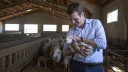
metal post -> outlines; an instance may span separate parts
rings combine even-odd
[[[127,41],[125,44],[125,58],[127,58],[127,50],[128,46],[127,45]],[[125,72],[128,72],[127,69],[127,60],[125,60],[125,70],[126,68]]]
[[[108,59],[107,61],[108,57],[108,53],[106,49],[105,52],[105,72],[107,72],[108,66]]]

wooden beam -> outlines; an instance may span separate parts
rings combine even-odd
[[[15,7],[21,10],[22,10],[24,9],[18,6]]]
[[[92,4],[99,5],[103,4],[108,0],[84,0]]]
[[[65,19],[67,15],[58,11],[49,9],[49,8],[39,5],[31,3],[32,6],[35,6],[30,9],[33,9],[35,7],[39,9],[48,13],[51,13],[52,15],[53,11],[56,15],[57,16],[65,17]],[[4,17],[0,18],[0,20],[5,20],[16,16],[18,16],[14,14],[19,14],[17,15],[21,14],[21,16],[24,12],[22,10],[23,13],[19,13],[19,12],[12,14],[10,12],[10,15],[2,16]],[[24,11],[28,12],[26,10],[28,9],[24,10]]]
[[[21,12],[16,13],[8,15],[4,17],[0,18],[0,22],[1,21],[12,18],[18,16],[22,15],[27,14],[34,11],[39,10],[38,8],[34,8],[29,12],[28,12],[25,10]]]
[[[7,0],[3,0],[6,2],[10,4],[11,4],[13,3]]]
[[[4,14],[0,16],[2,17],[7,16],[14,13],[20,12],[26,10],[30,8],[33,8],[31,7],[25,7],[24,4],[21,5],[9,8],[8,8],[0,11],[3,11]],[[19,6],[20,6],[24,7],[21,9]],[[20,10],[17,8],[18,6],[20,8]],[[13,12],[14,10],[16,12]],[[12,9],[13,11],[11,11]],[[25,4],[26,6],[26,3]]]
[[[54,10],[52,10],[43,6],[37,5],[37,7],[38,7],[49,12],[60,15],[65,16],[67,16],[67,14]]]
[[[3,7],[4,6],[1,2],[0,5],[1,6]]]
[[[5,6],[6,7],[0,8],[0,10],[1,10],[12,7],[19,5],[26,3],[28,2],[26,1],[24,2],[18,3]]]
[[[60,0],[56,0],[57,5],[58,3],[58,1]]]
[[[68,8],[69,4],[69,0],[66,0],[66,5]]]
[[[24,3],[24,7],[28,9],[29,7],[30,9],[29,5],[25,4]]]
[[[16,12],[16,9],[14,8],[10,8],[8,9],[14,12]]]
[[[10,8],[14,9],[12,8],[16,9],[14,7],[18,8],[19,9],[21,10],[18,11],[17,9],[16,12],[15,13],[17,14],[19,12],[24,11],[30,8],[32,8],[30,9],[36,8],[40,9],[44,11],[45,9],[45,12],[53,14],[52,13],[54,12],[56,15],[66,17],[67,16],[66,11],[66,9],[57,7],[57,6],[50,4],[44,1],[32,0],[30,1],[32,2],[26,2],[22,3],[19,5],[17,5],[13,7],[9,7]],[[2,18],[4,17],[8,17],[11,13],[12,16],[11,12],[9,15],[5,14],[4,14]],[[71,1],[67,0],[68,1],[67,5],[71,4],[70,3],[70,2]],[[90,13],[87,9],[86,12],[88,15]],[[51,7],[51,9],[48,8]],[[22,6],[22,5],[23,5],[24,6]],[[32,6],[29,6],[30,5]],[[21,7],[20,7],[20,6],[21,6]]]
[[[101,6],[105,6],[109,4],[113,1],[115,0],[108,0]]]
[[[41,6],[50,7],[52,9],[63,12],[66,12],[66,9],[60,8],[56,6],[46,3],[41,1],[41,2],[36,1],[35,3],[35,1],[31,3],[33,3]]]

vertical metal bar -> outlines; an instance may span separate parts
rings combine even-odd
[[[3,57],[2,60],[2,70],[6,69],[5,68],[5,57]]]
[[[25,49],[23,49],[23,57],[25,57]]]
[[[120,41],[118,36],[118,38],[118,49],[119,47],[119,43]]]
[[[13,63],[16,63],[18,61],[17,56],[17,51],[15,54],[15,62]]]
[[[125,44],[125,58],[127,58],[127,49],[128,45],[127,47],[127,41]],[[125,60],[125,70],[126,68],[125,72],[128,72],[127,69],[127,60]]]
[[[108,54],[107,50],[105,50],[105,72],[107,72],[108,66],[108,62],[107,58]]]
[[[12,54],[10,54],[9,57],[9,66],[13,65],[12,64]]]

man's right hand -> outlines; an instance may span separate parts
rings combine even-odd
[[[72,47],[75,53],[79,53],[80,52],[80,48],[75,40],[73,40],[71,44],[71,49]]]

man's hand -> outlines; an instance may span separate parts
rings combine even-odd
[[[81,38],[73,35],[71,36],[74,38],[79,42],[81,41]]]
[[[71,36],[77,40],[75,41],[81,42],[81,40],[82,38],[82,42],[86,43],[86,44],[90,45],[95,48],[97,48],[97,44],[92,40],[91,39],[87,39],[79,37],[73,35]]]
[[[88,46],[79,46],[80,48],[80,54],[86,57],[86,56],[90,55],[93,51],[93,48],[87,45]]]
[[[71,48],[72,52],[74,50],[75,53],[79,53],[80,52],[80,48],[75,40],[73,40],[71,44],[71,46],[72,50]]]

